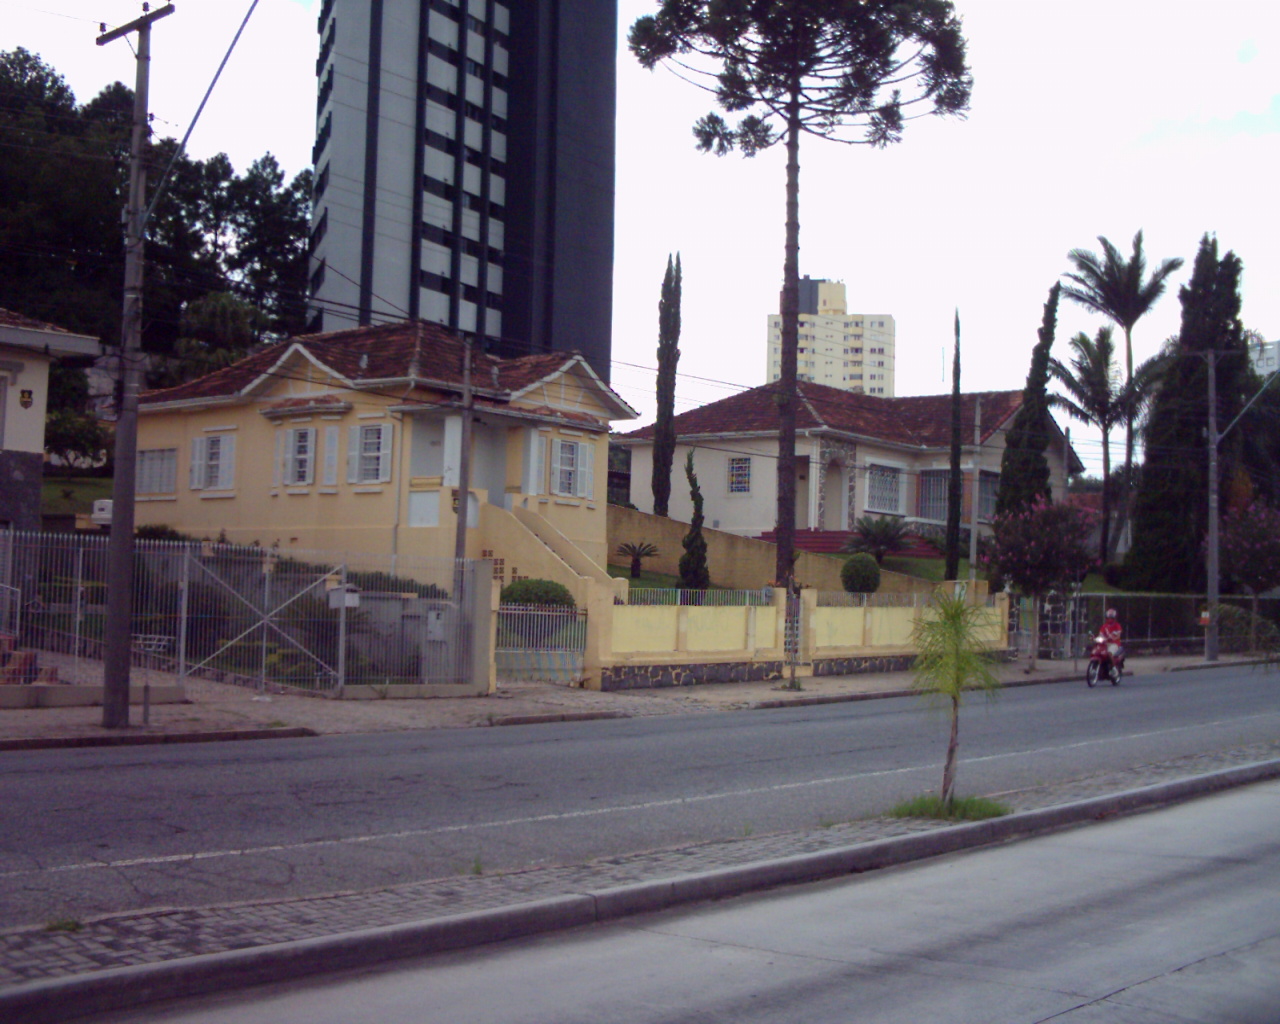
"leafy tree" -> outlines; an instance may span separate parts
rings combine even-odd
[[[659,549],[653,544],[641,541],[620,543],[615,551],[618,555],[629,559],[630,573],[630,578],[639,579],[642,573],[642,560],[659,555]]]
[[[841,582],[845,591],[851,593],[874,593],[880,587],[881,575],[879,564],[870,554],[863,552],[852,555],[841,567]]]
[[[666,61],[677,65],[683,74],[700,77],[725,112],[743,115],[735,127],[714,111],[699,120],[693,130],[699,148],[722,156],[737,148],[749,157],[782,141],[786,149],[786,233],[783,275],[780,384],[777,394],[780,428],[779,435],[776,574],[783,585],[792,578],[796,495],[796,380],[799,313],[799,150],[802,135],[881,147],[900,141],[907,120],[929,114],[960,115],[967,111],[971,86],[961,25],[950,0],[661,0],[657,13],[639,18],[630,28],[629,47],[648,70]]]
[[[1280,586],[1280,510],[1261,502],[1250,502],[1242,507],[1230,510],[1221,522],[1220,551],[1223,572],[1245,587],[1251,596],[1251,619],[1249,633],[1249,650],[1255,650],[1257,642],[1258,594]]]
[[[1143,234],[1140,229],[1134,236],[1132,256],[1127,260],[1106,237],[1097,237],[1103,253],[1101,257],[1089,250],[1073,249],[1067,254],[1076,271],[1065,275],[1068,283],[1064,290],[1067,297],[1107,317],[1121,327],[1125,334],[1126,384],[1133,384],[1134,368],[1131,336],[1133,327],[1153,306],[1165,290],[1167,278],[1184,264],[1181,258],[1166,259],[1146,278],[1146,259],[1143,250]],[[1135,411],[1126,412],[1125,479],[1132,479]]]
[[[703,590],[711,586],[707,561],[707,544],[702,532],[704,519],[703,508],[703,498],[694,469],[693,450],[687,453],[685,469],[686,477],[690,487],[693,506],[693,515],[689,530],[682,542],[685,552],[679,560],[679,573],[682,589]]]
[[[849,552],[863,552],[872,556],[878,565],[882,563],[885,556],[904,549],[912,532],[901,518],[886,516],[867,516],[857,518],[852,533],[842,549]]]
[[[45,419],[45,451],[59,459],[62,464],[69,467],[87,467],[95,465],[106,454],[110,439],[109,434],[99,420],[92,416],[72,408],[53,408]]]
[[[962,428],[960,377],[960,323],[957,309],[955,317],[955,347],[953,365],[953,383],[951,407],[951,434],[947,513],[945,541],[945,579],[952,580],[957,578],[959,570],[961,521],[961,509],[963,493],[961,470]],[[975,493],[973,500],[977,502],[979,496]]]
[[[1066,395],[1050,395],[1050,403],[1083,422],[1097,426],[1102,433],[1101,529],[1099,558],[1105,562],[1111,557],[1110,525],[1113,490],[1109,437],[1112,430],[1143,408],[1153,395],[1167,365],[1167,360],[1161,356],[1153,357],[1140,365],[1129,381],[1121,383],[1114,362],[1114,350],[1111,327],[1101,327],[1093,341],[1082,331],[1069,341],[1073,354],[1070,365],[1051,358],[1049,366],[1051,377],[1065,389]]]
[[[558,607],[575,607],[575,602],[569,590],[562,584],[547,579],[530,578],[513,581],[502,588],[499,601],[504,604],[539,605]]]
[[[1042,322],[1032,356],[1022,401],[1007,435],[996,502],[996,516],[1017,511],[1051,495],[1050,472],[1045,454],[1052,432],[1047,385],[1049,375],[1050,351],[1055,335],[1057,311],[1061,286],[1055,283],[1044,306]]]
[[[676,437],[673,423],[676,370],[680,354],[678,344],[681,327],[681,298],[682,278],[680,258],[677,253],[674,263],[669,255],[659,303],[659,328],[657,388],[657,414],[654,427],[652,482],[654,515],[667,517],[671,485],[671,476]]]
[[[1035,668],[1039,635],[1038,610],[1040,602],[1051,592],[1065,591],[1081,580],[1096,563],[1088,547],[1094,518],[1088,511],[1063,503],[1053,504],[1041,497],[1030,504],[996,516],[993,522],[993,539],[988,555],[1002,576],[1021,594],[1031,599],[1032,609],[1030,668]]]
[[[1240,319],[1240,260],[1230,251],[1219,260],[1217,241],[1206,235],[1201,241],[1189,283],[1179,290],[1182,313],[1181,328],[1164,382],[1153,399],[1147,431],[1146,457],[1134,506],[1134,544],[1125,562],[1126,584],[1132,588],[1179,592],[1204,590],[1206,580],[1202,544],[1207,531],[1207,456],[1204,435],[1207,424],[1207,358],[1216,358],[1218,429],[1226,429],[1256,389],[1256,377],[1249,367]],[[1247,467],[1249,416],[1220,445],[1220,486],[1224,494],[1237,471]]]
[[[986,608],[969,602],[966,598],[940,590],[935,592],[931,606],[917,623],[912,637],[918,653],[914,665],[914,687],[920,692],[947,705],[950,713],[950,729],[940,795],[943,806],[950,805],[954,798],[958,745],[959,710],[966,691],[979,687],[992,697],[999,687],[985,638],[994,626],[991,614]]]

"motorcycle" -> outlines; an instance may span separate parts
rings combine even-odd
[[[1085,678],[1087,685],[1091,688],[1102,679],[1109,679],[1113,686],[1118,686],[1123,670],[1123,655],[1119,656],[1119,645],[1111,643],[1100,633],[1095,637]]]

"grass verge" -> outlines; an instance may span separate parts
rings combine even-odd
[[[948,804],[944,804],[938,795],[926,794],[905,801],[892,808],[887,815],[894,817],[918,817],[952,821],[980,820],[1002,816],[1009,813],[1009,807],[996,801],[981,797],[956,797]]]

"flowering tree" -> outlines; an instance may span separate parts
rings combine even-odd
[[[1252,601],[1249,642],[1252,651],[1257,645],[1258,594],[1280,585],[1280,511],[1260,501],[1252,501],[1242,507],[1228,512],[1221,522],[1220,553],[1223,571],[1249,590]]]
[[[1018,592],[1032,599],[1033,615],[1029,671],[1036,667],[1039,604],[1049,592],[1068,589],[1097,564],[1089,543],[1094,513],[1066,504],[1053,504],[1039,497],[1031,505],[997,516],[993,523],[994,539],[987,557]]]

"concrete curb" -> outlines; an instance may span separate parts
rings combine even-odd
[[[271,739],[286,739],[318,736],[315,731],[304,727],[283,727],[199,732],[139,734],[122,733],[117,735],[28,738],[0,740],[0,751],[93,747],[104,747]]]
[[[515,715],[494,718],[489,724],[493,726],[504,726],[586,721],[613,719],[627,719],[633,716],[621,711],[589,711],[585,712],[573,712]]]
[[[1237,787],[1280,777],[1280,758],[1073,803],[846,847],[568,895],[491,910],[351,932],[331,936],[107,970],[14,986],[0,991],[0,1018],[11,1024],[54,1024],[77,1017],[139,1007],[165,1000],[194,997],[266,983],[275,983],[588,925],[709,900],[729,898],[780,886],[828,879],[1033,836],[1152,809]]]

